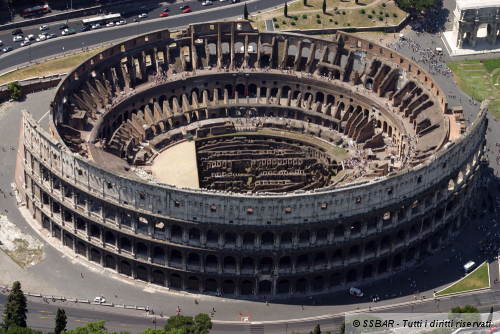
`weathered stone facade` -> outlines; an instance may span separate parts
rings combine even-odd
[[[194,291],[223,291],[236,294],[274,294],[319,291],[357,282],[402,267],[438,247],[465,223],[476,190],[487,125],[487,103],[482,105],[478,119],[456,141],[448,142],[447,103],[444,94],[424,69],[394,51],[341,32],[333,41],[292,34],[258,32],[242,21],[193,25],[173,40],[167,30],[136,37],[106,50],[81,64],[60,83],[51,106],[51,134],[45,132],[29,114],[24,110],[15,182],[33,217],[56,238],[76,253],[127,276],[173,288]],[[301,132],[307,132],[307,122],[318,126],[312,135],[326,142],[335,142],[329,128],[366,145],[378,135],[394,139],[398,156],[406,158],[409,152],[404,137],[406,133],[401,117],[410,119],[420,137],[416,150],[407,168],[348,184],[286,193],[235,193],[213,190],[178,188],[132,177],[126,161],[131,148],[144,139],[157,146],[167,145],[182,131],[198,134],[217,129],[241,116],[240,107],[254,110],[261,116],[277,113],[263,127],[287,129],[278,119],[291,119]],[[88,115],[114,92],[146,82],[152,66],[156,71],[165,63],[188,70],[213,63],[233,65],[244,62],[251,68],[289,66],[305,72],[326,73],[337,78],[331,82],[301,73],[261,72],[217,72],[179,79],[154,86],[124,99],[96,120],[90,133],[91,144],[100,138],[107,138],[113,153],[123,159],[123,165],[114,165],[98,156],[111,156],[90,144],[93,160],[80,156],[81,148],[74,115]],[[318,59],[313,51],[307,57],[289,56],[289,44],[323,51]],[[217,45],[216,55],[202,54],[211,42]],[[347,82],[371,90],[371,95],[347,87]],[[235,54],[237,41],[244,43],[244,54]],[[222,43],[230,43],[229,54],[222,53]],[[250,56],[248,46],[250,42],[258,44]],[[374,100],[381,97],[396,110]],[[181,56],[185,47],[189,48],[189,57]],[[263,98],[254,101],[252,92]],[[229,125],[223,132],[232,131]]]

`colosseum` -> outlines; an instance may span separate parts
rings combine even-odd
[[[420,260],[458,232],[472,212],[470,204],[478,189],[487,125],[487,102],[483,103],[477,119],[466,128],[461,108],[449,108],[445,93],[422,67],[392,50],[342,31],[328,39],[293,33],[257,31],[247,21],[226,21],[191,25],[176,33],[164,30],[143,34],[112,46],[81,63],[59,83],[50,106],[50,133],[44,130],[27,111],[23,111],[15,181],[23,201],[38,223],[75,254],[127,277],[180,290],[198,292],[223,292],[236,295],[281,294],[322,292],[358,285],[364,280],[394,272]]]

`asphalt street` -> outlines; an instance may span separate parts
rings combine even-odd
[[[11,67],[27,63],[31,60],[40,59],[71,50],[77,50],[87,46],[106,43],[112,40],[128,38],[135,35],[166,28],[183,27],[189,24],[215,20],[219,20],[243,15],[244,2],[233,4],[228,1],[213,1],[213,5],[207,6],[202,6],[201,1],[188,1],[169,4],[169,17],[163,18],[158,17],[166,6],[161,6],[153,10],[145,11],[148,15],[147,19],[141,20],[138,24],[132,21],[137,17],[138,13],[123,15],[128,25],[113,27],[104,27],[93,31],[81,32],[82,19],[68,22],[69,28],[78,32],[74,35],[62,36],[58,27],[65,22],[59,22],[49,25],[49,29],[43,32],[56,33],[59,37],[41,42],[34,42],[28,47],[21,47],[19,42],[13,42],[11,31],[0,31],[0,40],[4,42],[2,48],[6,46],[12,46],[14,51],[7,53],[0,51],[0,73]],[[267,0],[262,2],[258,0],[249,2],[247,6],[250,13],[277,6],[285,2],[284,0]],[[25,37],[32,33],[36,38],[41,32],[38,26],[22,28]],[[193,13],[184,13],[179,7],[183,4],[189,4]]]

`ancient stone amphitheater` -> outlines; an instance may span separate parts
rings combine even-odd
[[[487,125],[487,104],[483,104],[476,122],[466,129],[461,109],[448,109],[446,95],[422,67],[394,51],[342,31],[327,39],[291,33],[257,31],[246,21],[193,24],[177,34],[164,30],[138,36],[109,48],[81,63],[58,85],[51,107],[49,134],[24,110],[15,182],[26,205],[43,228],[74,253],[128,277],[176,289],[198,292],[218,291],[238,295],[307,293],[348,287],[415,263],[445,242],[463,226],[471,212],[469,206],[479,184],[479,174]]]

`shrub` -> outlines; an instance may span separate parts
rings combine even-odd
[[[293,16],[294,21],[295,20],[298,20],[298,16]]]
[[[338,9],[338,7],[334,7],[334,8],[335,13]]]
[[[338,25],[338,21],[333,22],[337,25]]]
[[[363,9],[361,9],[360,12],[361,14],[365,14],[365,10]]]
[[[383,11],[380,11],[379,14],[382,15],[383,15]]]
[[[396,19],[397,15],[396,13],[395,13],[393,13],[393,17],[395,17]]]
[[[10,98],[16,100],[17,100],[21,97],[22,93],[22,89],[19,83],[17,81],[15,82],[11,82],[8,84],[7,85],[7,89],[10,95]]]
[[[283,19],[282,24],[286,25],[288,23],[284,20]]]
[[[347,23],[347,26],[350,26],[350,23]]]
[[[382,3],[382,7],[386,7],[386,4],[384,3]]]
[[[293,26],[297,25],[296,24],[295,21],[292,21],[291,24]]]
[[[321,20],[319,19],[315,22],[317,22],[317,24],[321,24]]]
[[[367,17],[370,19],[374,18],[373,17],[370,13]]]
[[[303,14],[302,17],[303,19],[307,19],[307,15],[305,14]]]
[[[316,14],[316,18],[320,18],[320,15],[318,14]]]
[[[277,28],[279,28],[279,24],[275,23],[274,27]]]
[[[383,16],[379,16],[378,19],[381,21],[383,21]]]
[[[277,18],[275,17],[272,18],[273,22],[277,22]]]
[[[389,17],[389,13],[385,13],[385,17]]]
[[[344,11],[341,12],[343,13],[341,14],[346,15],[346,12]]]
[[[371,11],[372,14],[376,14],[376,11],[374,10]]]
[[[331,18],[330,17],[329,22],[333,22],[333,19]]]

